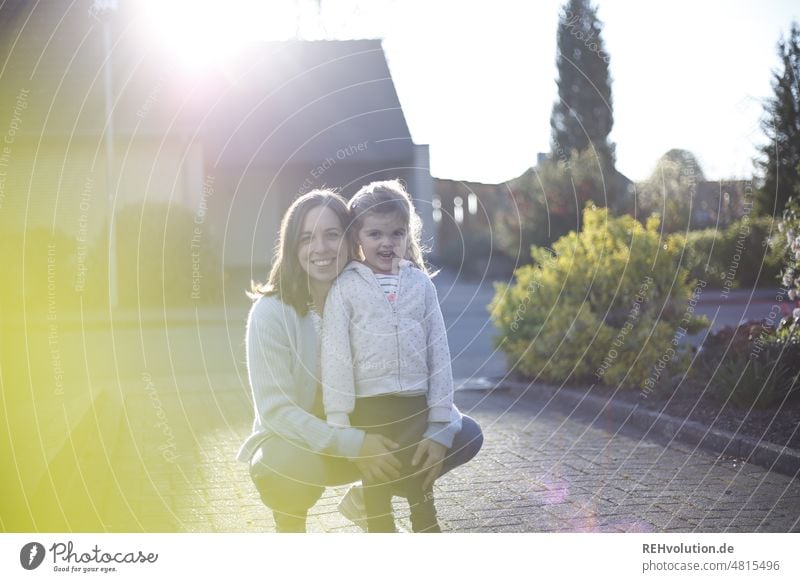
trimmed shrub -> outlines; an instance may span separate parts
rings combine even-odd
[[[511,367],[523,374],[549,381],[590,381],[651,390],[669,375],[669,369],[684,361],[685,351],[683,337],[700,329],[707,321],[694,315],[694,307],[704,289],[688,280],[688,271],[679,265],[680,247],[676,237],[660,238],[658,216],[650,217],[645,228],[630,216],[610,217],[606,209],[589,206],[584,212],[582,233],[572,232],[558,240],[551,249],[536,247],[532,249],[533,264],[516,269],[516,281],[511,287],[496,283],[496,294],[489,308],[493,320],[500,333],[495,344],[506,353]]]
[[[30,311],[31,315],[46,315],[52,317],[59,311],[79,311],[82,303],[84,310],[106,305],[105,266],[100,259],[106,259],[78,245],[76,238],[56,229],[37,227],[24,232],[6,233],[0,236],[0,246],[3,250],[6,270],[3,282],[0,286],[0,307],[10,315],[22,313],[23,308]]]
[[[126,307],[157,307],[215,303],[221,301],[224,280],[221,259],[216,243],[207,228],[195,223],[195,214],[184,206],[155,202],[124,206],[117,215],[118,292],[120,305]],[[107,253],[107,244],[97,247],[98,252]]]
[[[211,233],[195,222],[195,215],[187,207],[150,202],[124,207],[117,213],[117,257],[119,305],[124,308],[162,307],[216,303],[221,301],[224,278],[220,254]],[[83,310],[108,308],[108,230],[99,236],[88,249],[79,246],[75,237],[45,228],[35,228],[24,233],[10,233],[0,236],[0,243],[7,261],[7,275],[0,289],[0,304],[7,313],[21,312],[23,307],[42,314],[56,311],[78,311],[83,303]]]
[[[775,234],[776,226],[770,217],[758,217],[756,218],[745,218],[733,223],[723,230],[711,229],[692,231],[685,235],[680,235],[684,250],[683,265],[687,267],[692,278],[706,281],[710,286],[729,289],[741,287],[750,288],[759,285],[773,285],[779,272],[782,252],[769,244],[770,238]]]

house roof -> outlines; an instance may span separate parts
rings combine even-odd
[[[211,157],[221,156],[222,163],[247,163],[252,156],[262,159],[318,162],[343,156],[342,152],[366,142],[359,156],[360,161],[409,158],[412,144],[411,136],[392,81],[380,41],[374,40],[265,43],[253,46],[225,75],[217,74],[216,89],[205,125]]]
[[[340,151],[368,142],[359,154],[359,161],[409,159],[412,148],[411,136],[379,40],[264,42],[251,45],[225,67],[199,76],[181,73],[156,44],[145,42],[141,22],[125,11],[125,2],[113,20],[112,59],[115,134],[120,138],[134,135],[162,140],[165,135],[180,135],[184,139],[201,138],[210,159],[225,164],[318,162],[341,155]],[[26,102],[17,137],[69,138],[102,135],[106,124],[105,67],[106,54],[102,23],[87,14],[85,5],[73,10],[63,4],[46,2],[22,11],[11,21],[1,21],[0,56],[0,111],[12,112],[23,88]]]

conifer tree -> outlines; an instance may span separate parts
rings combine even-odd
[[[558,101],[554,105],[551,117],[552,138],[551,153],[556,160],[568,160],[573,152],[582,152],[593,145],[605,170],[614,170],[614,146],[607,140],[613,125],[613,113],[609,67],[610,58],[605,49],[602,37],[602,24],[597,17],[596,8],[591,5],[590,0],[569,0],[562,9],[557,34]]]
[[[778,44],[778,52],[782,65],[782,70],[773,73],[773,84],[774,95],[765,104],[766,117],[762,126],[769,140],[761,149],[763,156],[757,163],[763,173],[763,184],[757,193],[756,202],[757,212],[780,217],[786,205],[787,200],[793,195],[800,195],[800,178],[797,171],[800,166],[800,26],[793,22],[788,39],[781,39]]]

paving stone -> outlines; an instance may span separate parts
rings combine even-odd
[[[459,392],[456,402],[482,425],[485,435],[484,448],[475,460],[440,479],[436,485],[437,507],[444,530],[455,532],[544,532],[589,531],[640,532],[677,531],[784,532],[800,530],[800,481],[745,463],[721,458],[678,443],[660,444],[629,428],[613,432],[580,421],[535,399],[497,391],[491,393]],[[139,388],[127,397],[130,425],[114,454],[117,482],[108,484],[109,497],[117,508],[106,524],[110,531],[219,531],[258,532],[275,531],[271,512],[262,505],[245,465],[235,461],[236,451],[250,429],[252,408],[236,381],[210,395],[200,385],[171,394],[167,389],[173,382],[158,382],[160,401],[181,455],[170,464],[157,452],[165,434],[153,430],[153,408]],[[336,506],[347,487],[330,488],[309,514],[308,531],[353,533],[361,531],[338,513]],[[394,499],[398,523],[409,529],[407,502]]]

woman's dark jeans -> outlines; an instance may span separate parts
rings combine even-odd
[[[293,442],[274,436],[265,441],[253,456],[250,467],[250,473],[264,504],[273,510],[277,528],[281,531],[304,531],[307,512],[319,500],[327,486],[342,485],[360,480],[361,476],[353,463],[341,457],[319,454]],[[463,415],[461,430],[456,436],[443,464],[442,475],[467,462],[477,455],[483,443],[483,433],[475,420]]]

